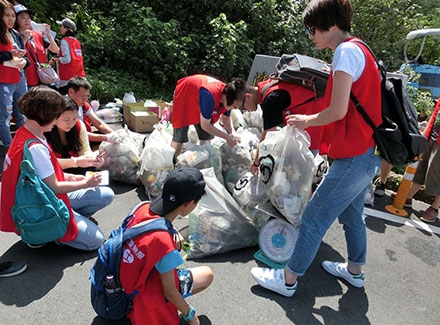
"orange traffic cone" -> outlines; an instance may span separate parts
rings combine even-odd
[[[405,217],[409,214],[404,208],[404,207],[408,193],[418,165],[420,161],[416,161],[408,165],[406,169],[402,180],[400,184],[395,197],[392,205],[388,205],[384,208],[389,212],[399,216]]]

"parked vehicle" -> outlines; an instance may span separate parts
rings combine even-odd
[[[440,96],[440,66],[438,65],[428,63],[423,59],[422,54],[427,37],[434,36],[439,36],[440,41],[440,28],[431,28],[425,29],[415,30],[408,33],[405,40],[404,55],[405,62],[402,66],[400,70],[403,70],[406,65],[413,69],[418,74],[422,74],[418,82],[410,84],[422,91],[429,91],[434,99],[438,99]],[[421,44],[417,54],[413,59],[408,59],[408,46],[410,41],[417,38],[422,38]]]

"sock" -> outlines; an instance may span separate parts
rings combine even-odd
[[[361,274],[363,272],[356,274],[355,274],[349,271],[347,267],[347,271],[352,275],[357,276]]]
[[[294,282],[296,283],[291,284],[291,285],[286,283],[285,281],[285,284],[287,287],[292,287],[296,285],[297,281]]]

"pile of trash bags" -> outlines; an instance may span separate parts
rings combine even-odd
[[[225,252],[258,244],[258,232],[273,216],[258,207],[260,203],[270,202],[292,226],[299,227],[303,210],[311,194],[312,182],[318,180],[323,174],[316,171],[325,171],[326,158],[320,156],[314,157],[309,149],[310,141],[308,134],[304,131],[287,126],[275,131],[267,132],[265,140],[259,143],[259,139],[262,128],[262,112],[259,108],[256,112],[247,112],[243,114],[238,110],[234,110],[234,124],[241,139],[240,143],[233,147],[229,146],[224,139],[215,137],[210,143],[199,144],[195,129],[191,127],[188,136],[189,142],[185,144],[181,154],[174,158],[175,150],[171,147],[172,127],[168,120],[164,120],[156,125],[151,134],[143,135],[125,129],[119,130],[124,140],[119,144],[102,144],[102,149],[109,154],[109,163],[104,168],[109,169],[111,178],[123,182],[134,184],[142,183],[150,200],[161,195],[163,184],[170,171],[177,167],[196,167],[204,174],[206,185],[206,193],[202,198],[197,207],[189,216],[188,240],[190,244],[187,258],[192,259]],[[259,175],[251,175],[250,170],[257,145],[259,150],[260,171]]]

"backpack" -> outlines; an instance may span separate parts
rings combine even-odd
[[[387,74],[383,62],[379,62],[371,49],[367,44],[360,40],[352,40],[364,45],[370,52],[373,56],[379,69],[382,80],[381,85],[382,105],[381,110],[382,122],[377,128],[352,92],[350,96],[356,108],[374,131],[373,135],[376,145],[381,157],[393,166],[397,166],[402,165],[416,161],[419,157],[428,147],[427,139],[421,134],[418,128],[417,117],[417,111],[407,94],[402,79]]]
[[[269,78],[295,83],[303,87],[314,91],[316,98],[322,97],[324,95],[331,68],[327,63],[322,60],[304,55],[296,54],[283,54],[276,65],[276,73],[270,75]]]
[[[132,223],[136,216],[136,211],[149,201],[144,201],[135,206],[124,220],[119,228],[112,231],[108,238],[98,250],[98,256],[90,271],[91,289],[91,304],[96,313],[102,318],[109,320],[116,321],[121,319],[129,313],[132,307],[132,301],[138,292],[136,291],[130,294],[124,292],[119,279],[119,271],[120,263],[124,248],[124,244],[131,239],[155,231],[166,231],[173,234],[173,226],[167,219],[161,218],[146,221],[130,228],[127,227]],[[107,275],[113,275],[113,281],[110,288],[107,280]],[[147,281],[153,274],[156,269],[153,267],[148,276]],[[111,293],[107,289],[111,289]]]
[[[33,160],[29,150],[29,144],[33,142],[40,142],[35,139],[27,140],[23,148],[23,158],[20,164],[20,172],[15,191],[15,200],[11,212],[12,218],[23,242],[29,244],[37,245],[57,240],[63,237],[67,230],[70,218],[70,213],[68,208],[64,202],[56,196],[52,190],[38,177],[33,166]]]

